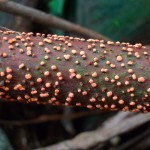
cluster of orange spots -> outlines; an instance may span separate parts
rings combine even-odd
[[[73,55],[77,54],[77,52],[74,48],[72,51],[71,49],[72,54],[75,54]]]
[[[8,40],[8,37],[4,36],[2,39],[6,41]]]
[[[93,64],[95,67],[99,65],[97,64],[99,63],[95,62]]]
[[[107,44],[110,45],[114,45],[114,42],[112,41],[107,41]]]
[[[125,67],[125,64],[123,63],[121,63],[121,67]]]
[[[114,64],[110,64],[111,69],[112,68],[116,68],[116,65]]]
[[[117,86],[121,86],[123,84],[121,82],[117,82]]]
[[[40,96],[42,98],[49,97],[49,93],[47,92],[45,93],[40,93],[39,97]]]
[[[75,64],[78,65],[81,63],[77,60],[76,62],[75,60]]]
[[[119,46],[120,44],[119,40],[118,42],[117,40],[116,45]]]
[[[39,83],[43,82],[42,81],[42,78],[37,78],[36,82],[37,81]]]
[[[92,73],[92,77],[94,77],[94,78],[98,76],[97,72],[93,72],[95,73]]]
[[[105,81],[110,81],[109,77],[105,77]]]
[[[32,54],[32,52],[30,51],[28,51],[26,52],[27,56],[31,56]]]
[[[9,74],[5,76],[7,77],[6,78],[9,80],[10,80],[14,77],[10,74]]]
[[[87,91],[83,91],[82,94],[84,96],[88,95],[87,94]]]
[[[12,49],[13,51],[14,47],[13,45],[9,45],[8,47],[11,51]]]
[[[106,47],[105,44],[101,43],[100,46],[100,48],[105,48]]]
[[[50,75],[49,71],[45,71],[44,74],[44,76],[49,76]]]
[[[61,72],[57,72],[57,76],[60,77],[62,76],[62,73]]]
[[[114,78],[117,80],[119,79],[119,76],[117,75],[116,74]]]
[[[111,64],[110,61],[106,61],[106,64],[109,65]]]
[[[139,43],[135,43],[137,44],[133,45],[133,47],[138,48],[138,49],[143,47],[143,48],[145,47],[141,45],[143,44]]]
[[[69,92],[71,93],[68,93],[68,95],[66,99],[67,102],[71,102],[74,97],[75,96],[73,92]]]
[[[32,75],[30,74],[25,74],[25,79],[31,79],[32,77]]]
[[[131,66],[132,64],[133,66],[133,61],[128,61],[128,63],[127,64]]]
[[[55,99],[57,98],[53,97],[49,99],[48,102],[51,103],[55,102],[57,100]]]
[[[128,73],[131,73],[129,74],[133,73],[133,69],[128,69]]]
[[[133,48],[127,48],[128,53],[129,52],[133,52]]]
[[[92,46],[90,45],[88,45],[87,49],[90,50],[92,49]]]
[[[41,46],[43,46],[45,44],[42,42],[37,43]]]
[[[89,79],[89,83],[92,85],[90,86],[94,88],[97,87],[97,85],[94,81],[93,79]]]
[[[45,60],[48,60],[49,58],[48,54],[47,56],[46,54],[44,57]]]
[[[134,53],[134,54],[136,58],[140,58],[140,54],[137,52]]]
[[[70,43],[67,44],[69,48],[70,47],[73,45]]]
[[[61,47],[59,46],[53,46],[53,49],[59,51],[61,50]]]
[[[88,100],[91,102],[96,102],[96,99],[93,97]]]
[[[45,87],[49,88],[50,86],[51,88],[51,84],[52,83],[49,82],[45,83]]]
[[[16,40],[17,39],[13,38],[8,40],[8,44],[12,44],[16,42]]]
[[[87,58],[86,57],[85,51],[80,51],[80,54],[83,59]]]
[[[22,55],[24,52],[24,50],[23,49],[19,49],[19,51]]]
[[[117,100],[118,98],[115,94],[112,98],[112,100]]]
[[[138,82],[142,83],[145,82],[145,78],[143,77],[139,77],[138,80]]]
[[[5,72],[1,71],[0,74],[1,77],[5,76]]]
[[[76,74],[76,77],[77,79],[81,79],[82,77],[80,74]]]
[[[149,89],[148,87],[147,92],[150,92],[150,88]]]
[[[8,67],[6,69],[6,73],[11,73],[12,71],[12,69]]]
[[[123,84],[128,85],[131,83],[129,81],[124,81],[126,82]]]
[[[44,66],[45,64],[44,60],[43,62],[42,60],[40,63],[41,66]]]
[[[92,109],[93,107],[93,106],[89,104],[86,106],[88,109]]]
[[[121,99],[117,102],[120,104],[124,104],[124,100]]]
[[[28,46],[26,49],[28,50],[26,51],[31,51],[32,49],[32,48]]]
[[[127,89],[127,92],[133,92],[134,91],[134,87],[131,87]]]
[[[2,89],[6,92],[10,90],[10,88],[5,86],[0,86],[1,90]]]
[[[9,55],[5,52],[0,54],[2,55],[1,56],[4,58],[5,58]]]
[[[96,62],[98,61],[98,57],[94,57],[93,61],[94,59],[94,62]]]
[[[71,57],[71,55],[69,54],[65,54],[64,56],[65,60],[69,60]]]
[[[123,60],[122,56],[118,55],[120,56],[117,56],[116,60],[117,58],[117,61],[121,62]]]
[[[93,48],[93,53],[94,53],[98,50],[96,48]]]
[[[57,72],[57,74],[56,74],[59,80],[63,80],[63,77],[61,72]]]
[[[111,97],[113,95],[112,91],[108,91],[107,93],[107,97]]]
[[[109,70],[105,68],[101,68],[101,72],[103,73],[107,73],[108,71]]]
[[[35,89],[31,91],[31,93],[32,95],[37,94],[37,89],[36,91]]]
[[[20,84],[16,84],[18,85],[15,85],[13,89],[15,90],[19,90],[22,91],[26,89]]]
[[[75,69],[69,69],[70,75],[70,79],[74,78],[76,76]]]
[[[85,51],[80,51],[80,55],[82,56],[85,55]]]
[[[52,42],[52,40],[47,38],[43,38],[45,39],[43,41],[48,43],[51,44]]]
[[[22,102],[25,98],[28,102],[33,101],[40,102],[40,98],[56,105],[62,104],[67,105],[85,106],[90,109],[95,107],[101,109],[108,109],[115,110],[119,108],[125,111],[132,109],[131,111],[146,111],[150,106],[147,104],[150,92],[150,88],[147,83],[147,74],[138,73],[137,69],[143,70],[148,72],[143,64],[139,67],[139,62],[148,57],[148,53],[140,43],[133,45],[129,43],[124,43],[100,40],[90,39],[86,40],[82,38],[76,38],[65,36],[47,35],[47,38],[44,34],[36,33],[37,39],[33,37],[33,33],[26,33],[24,32],[20,35],[15,35],[15,38],[9,38],[9,34],[13,34],[16,32],[1,32],[3,41],[8,44],[8,50],[1,52],[0,56],[6,61],[8,57],[13,60],[18,55],[26,59],[21,62],[24,62],[16,65],[20,69],[11,68],[5,65],[5,71],[0,71],[0,76],[3,77],[4,83],[7,83],[8,87],[5,87],[5,92],[14,81],[11,79],[17,78],[21,70],[21,75],[18,79],[19,83],[13,85],[13,88],[8,91],[17,90],[23,90],[25,96],[16,95],[15,99]],[[74,88],[78,93],[77,95],[87,96],[88,101],[81,102],[75,99],[75,91],[71,91],[68,88],[68,93],[66,97],[62,97],[62,101],[56,98],[61,91],[60,84],[65,90],[66,82]],[[34,57],[35,63],[40,54],[43,58],[34,74],[34,70],[37,64],[28,65],[28,60],[32,62],[33,55]],[[137,90],[133,83],[138,83],[139,89],[141,84],[143,84],[142,94],[137,96],[136,92]],[[62,58],[66,59],[65,63],[69,62],[65,67],[56,68],[60,65],[56,63],[64,60]],[[0,91],[0,95],[2,98],[4,94],[9,99],[14,99],[10,95]],[[78,67],[83,67],[88,71],[81,73],[78,69]],[[133,99],[128,101],[121,94],[125,94]],[[51,57],[56,56],[57,59],[54,65],[47,63],[54,63]],[[119,86],[119,91],[113,90],[110,86],[115,87]],[[79,47],[74,46],[74,41],[78,41]],[[35,86],[35,82],[40,83],[39,88]],[[73,85],[70,79],[75,80],[75,85]],[[25,48],[21,49],[21,47],[20,40]],[[80,46],[81,42],[85,42],[85,45]],[[30,68],[23,69],[27,64]],[[58,79],[58,82],[54,78],[55,74]],[[32,98],[38,93],[39,93],[38,97]],[[142,100],[142,104],[139,104],[138,100]],[[106,86],[104,85],[103,81],[107,81]],[[27,88],[28,84],[30,85],[31,89]],[[112,100],[109,104],[106,100]],[[63,81],[61,82],[63,78],[62,74],[65,75]],[[122,72],[118,72],[121,67]],[[54,88],[54,90],[50,90],[50,87]],[[51,99],[50,95],[55,95]],[[142,51],[136,50],[142,48]],[[86,64],[90,62],[90,66]],[[65,73],[69,70],[69,74]],[[74,86],[78,86],[77,90]],[[96,90],[98,94],[94,94]],[[138,58],[136,63],[135,58]],[[114,74],[113,78],[110,76]],[[102,88],[104,86],[107,88]],[[38,76],[35,74],[38,73]]]
[[[24,68],[26,66],[24,65],[26,64],[22,63],[17,67],[20,69]]]
[[[57,96],[58,96],[58,95],[60,91],[59,89],[55,89],[54,91],[54,95]]]
[[[137,76],[134,74],[132,74],[132,79],[135,80],[136,80]]]
[[[45,46],[44,51],[48,54],[52,51],[46,47]]]
[[[57,70],[57,66],[56,65],[52,65],[51,68],[53,71]]]

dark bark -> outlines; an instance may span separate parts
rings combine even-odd
[[[85,107],[93,109],[95,108],[103,110],[114,110],[118,109],[124,111],[128,110],[135,111],[141,111],[145,112],[149,111],[150,102],[150,79],[149,75],[150,71],[149,65],[150,63],[148,54],[149,50],[140,44],[131,45],[130,43],[108,42],[91,39],[87,40],[76,38],[52,35],[48,35],[46,36],[38,34],[34,36],[30,33],[19,33],[12,31],[1,31],[0,35],[1,41],[1,64],[0,81],[1,85],[0,90],[0,98],[1,98],[7,101],[17,101],[29,103],[31,102],[42,103],[44,104],[49,103],[54,105],[79,106]]]

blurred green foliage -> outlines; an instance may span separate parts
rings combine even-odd
[[[54,15],[61,17],[65,17],[62,15],[65,13],[68,19],[76,23],[93,30],[99,33],[101,33],[110,38],[114,40],[128,41],[135,42],[143,42],[147,44],[150,43],[148,39],[150,38],[150,35],[148,31],[150,31],[150,25],[149,27],[150,19],[150,1],[148,0],[93,0],[73,0],[69,1],[65,0],[49,0],[48,6],[49,8],[49,12]],[[76,15],[71,15],[71,14],[75,14]],[[59,34],[58,32],[55,33]],[[64,6],[67,5],[67,7]]]
[[[65,0],[49,0],[48,3],[48,9],[50,14],[60,17],[63,17],[64,11]],[[53,32],[57,34],[61,34],[59,35],[64,34],[64,32],[60,30],[56,29],[52,29]]]
[[[62,16],[63,14],[64,8],[65,0],[49,0],[48,5],[49,12],[54,15],[58,16]]]

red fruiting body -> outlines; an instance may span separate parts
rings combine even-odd
[[[125,111],[129,110],[134,112],[135,111],[150,112],[150,63],[149,50],[140,44],[130,45],[132,44],[126,43],[114,42],[95,39],[88,39],[88,40],[66,36],[48,35],[44,37],[42,34],[37,34],[33,37],[33,33],[20,33],[12,31],[0,31],[0,98],[6,101],[35,102],[38,104],[42,103],[43,104],[49,103],[54,105],[79,106],[86,107],[92,109],[96,108],[102,110],[120,110]]]

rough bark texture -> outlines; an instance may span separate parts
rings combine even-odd
[[[33,37],[33,33],[20,33],[12,31],[1,31],[0,34],[0,78],[0,98],[1,98],[7,101],[12,101],[44,103],[49,103],[55,105],[83,106],[91,109],[95,108],[103,110],[114,110],[118,109],[124,111],[128,110],[135,111],[141,111],[145,112],[150,111],[150,79],[149,75],[150,71],[149,65],[150,63],[148,49],[140,44],[132,45],[128,43],[124,43],[90,39],[87,40],[83,39],[64,36],[37,34]]]

